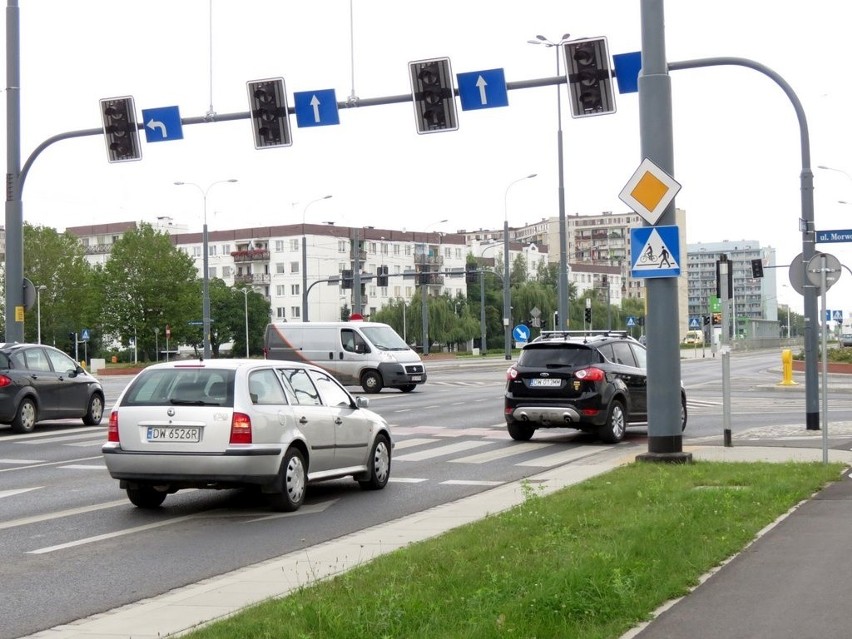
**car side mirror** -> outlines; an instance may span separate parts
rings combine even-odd
[[[361,396],[357,396],[355,399],[355,403],[358,408],[369,408],[369,398]]]

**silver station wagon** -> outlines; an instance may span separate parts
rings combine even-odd
[[[141,508],[158,508],[169,494],[185,488],[222,489],[257,485],[275,510],[294,511],[302,505],[309,482],[352,476],[365,489],[384,489],[390,473],[392,443],[389,423],[368,408],[367,398],[354,398],[327,372],[308,364],[254,360],[182,361],[152,365],[138,374],[120,396],[110,415],[107,442],[102,448],[107,469],[126,491],[130,502]]]

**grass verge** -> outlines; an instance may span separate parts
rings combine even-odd
[[[389,554],[328,581],[302,588],[286,598],[271,600],[186,635],[192,639],[259,639],[452,638],[616,638],[645,619],[666,600],[688,593],[702,575],[747,545],[763,527],[840,475],[843,465],[697,462],[685,465],[634,463],[544,497],[527,484],[524,503],[508,511]]]

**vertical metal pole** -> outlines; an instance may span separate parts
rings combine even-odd
[[[249,345],[249,333],[248,310],[248,306],[247,302],[248,294],[248,288],[243,288],[244,300],[245,322],[246,357],[246,358],[250,358]]]
[[[719,265],[719,281],[722,315],[721,344],[722,382],[723,422],[723,431],[725,446],[729,445],[731,432],[730,371],[730,346],[729,342],[731,314],[729,310],[728,272],[732,265],[727,259],[727,255],[721,255]]]
[[[557,121],[558,187],[559,235],[559,259],[558,290],[558,302],[560,326],[553,329],[557,330],[568,329],[569,321],[568,307],[569,301],[569,279],[567,225],[565,209],[564,160],[561,107],[561,92],[560,85],[556,84],[557,96]],[[560,76],[560,54],[562,46],[554,47],[556,54],[556,75]]]
[[[480,354],[485,355],[487,349],[486,344],[485,304],[484,289],[484,270],[479,270],[480,288],[480,323],[481,337]]]
[[[511,360],[511,352],[510,317],[511,313],[510,294],[509,242],[508,227],[508,219],[504,217],[503,235],[504,245],[503,255],[504,259],[503,290],[503,316],[504,338],[504,355],[506,360]]]
[[[678,334],[678,306],[677,277],[646,279],[647,302],[648,308],[646,327],[649,352],[647,371],[648,431],[648,452],[636,458],[648,461],[684,462],[691,460],[692,454],[682,452],[681,401],[680,391],[681,381],[679,339]],[[641,156],[649,159],[670,175],[674,175],[671,82],[668,72],[665,49],[663,0],[641,0],[642,66],[638,79],[639,93]],[[674,200],[666,208],[658,222],[662,225],[676,225]]]
[[[428,300],[428,286],[425,282],[425,277],[429,277],[421,274],[420,277],[424,278],[420,284],[421,300],[421,312],[422,334],[422,353],[424,356],[430,353],[429,344],[429,323]],[[424,263],[424,267],[429,265]]]
[[[827,361],[827,321],[825,318],[827,303],[826,295],[827,291],[826,272],[827,274],[827,260],[825,254],[820,254],[820,285],[822,310],[821,317],[823,318],[821,335],[822,361],[822,462],[828,464],[828,397],[827,376],[828,372]]]
[[[8,0],[6,14],[6,56],[7,154],[5,225],[6,232],[5,245],[6,254],[5,261],[5,342],[24,342],[23,290],[23,218],[20,185],[20,22],[17,0]]]
[[[353,276],[353,307],[352,312],[360,315],[362,312],[361,289],[361,284],[360,271],[361,267],[360,262],[360,229],[356,228],[354,231],[354,253]]]
[[[40,304],[40,300],[41,286],[36,288],[37,296],[37,343],[41,345],[41,321]]]
[[[209,286],[209,272],[208,263],[209,259],[207,213],[207,195],[205,191],[203,195],[204,216],[203,227],[203,276],[202,280],[203,312],[202,320],[203,328],[203,356],[206,361],[211,358],[210,336],[210,309]]]
[[[307,274],[307,241],[304,229],[304,220],[302,232],[303,231],[301,244],[302,252],[302,322],[309,322],[308,297]]]

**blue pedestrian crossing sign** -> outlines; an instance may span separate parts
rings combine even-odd
[[[631,328],[636,326],[636,320],[635,316],[628,316],[626,325]]]
[[[507,88],[503,68],[494,69],[457,74],[458,89],[462,110],[473,110],[508,106]]]
[[[701,324],[698,318],[696,317],[692,317],[694,318],[691,318],[689,326],[690,326],[690,329],[699,329],[701,328]]]
[[[648,278],[677,277],[681,274],[680,257],[679,226],[652,226],[631,228],[631,276],[635,278]]]
[[[89,330],[84,328],[82,332],[81,331],[80,341],[85,342],[89,341],[90,337]]]
[[[178,140],[183,139],[182,124],[178,106],[142,109],[142,116],[146,137],[146,141],[150,143],[154,142]]]
[[[300,128],[317,126],[336,125],[340,123],[335,91],[331,89],[300,92],[294,92],[294,107],[297,123]]]

